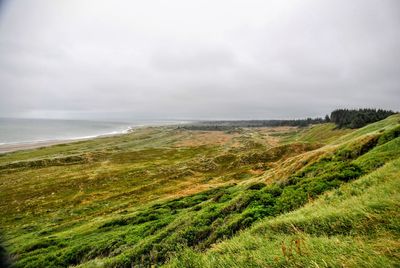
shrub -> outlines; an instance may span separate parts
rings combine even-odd
[[[396,138],[400,136],[400,125],[388,131],[386,131],[379,137],[378,142],[378,143],[376,144],[381,145]]]

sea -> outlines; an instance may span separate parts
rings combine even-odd
[[[76,120],[37,119],[26,119],[4,118],[0,118],[0,145],[30,143],[61,140],[59,141],[92,138],[107,135],[121,134],[129,132],[132,129],[139,126],[154,125],[159,125],[179,123],[174,121],[148,121],[126,122],[106,122],[98,121]]]

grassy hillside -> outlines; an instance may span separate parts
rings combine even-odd
[[[352,130],[348,129],[337,129],[334,123],[328,123],[324,124],[320,124],[314,125],[308,128],[301,128],[296,131],[289,131],[283,135],[283,141],[289,143],[297,141],[308,142],[312,142],[323,143],[325,144],[333,141],[339,137],[343,136],[345,134],[353,132]]]
[[[140,128],[129,134],[0,155],[0,224],[5,235],[5,244],[12,257],[15,267],[127,267],[170,263],[174,266],[213,266],[231,267],[234,261],[243,264],[248,257],[254,258],[253,266],[312,265],[312,255],[296,254],[297,247],[303,247],[304,240],[289,240],[297,234],[313,242],[316,234],[297,227],[300,233],[280,233],[280,228],[270,231],[274,223],[288,219],[304,219],[304,226],[308,226],[304,215],[328,218],[324,231],[320,236],[327,241],[325,254],[329,253],[331,235],[336,235],[339,247],[324,259],[330,265],[341,265],[333,261],[342,251],[357,252],[345,243],[363,241],[366,253],[374,247],[373,235],[358,236],[357,226],[352,224],[353,210],[333,222],[339,226],[348,226],[350,233],[338,234],[328,221],[333,217],[323,208],[344,206],[348,200],[347,187],[358,187],[360,181],[371,181],[365,185],[372,191],[381,191],[371,182],[378,174],[388,174],[387,187],[395,189],[400,153],[400,116],[396,115],[358,130],[337,130],[330,123],[304,128],[291,127],[238,129],[231,131],[192,131],[172,127]],[[393,221],[375,232],[382,235],[393,241],[398,233],[398,215],[395,206],[387,210],[393,217]],[[396,262],[398,245],[394,243],[389,249],[392,255],[376,251],[383,254],[382,264],[389,265]],[[376,195],[377,202],[391,199],[396,205],[397,191],[389,192],[385,195]],[[376,207],[377,214],[386,213],[386,207]],[[362,263],[356,259],[346,265],[355,266]],[[360,206],[366,205],[362,196],[360,191]],[[234,249],[217,251],[225,245]],[[306,243],[311,253],[314,242]],[[362,257],[372,254],[358,253]]]
[[[200,253],[187,249],[172,259],[169,267],[301,267],[395,267],[399,265],[400,259],[400,234],[399,230],[400,222],[400,182],[399,178],[400,170],[400,158],[376,170],[370,174],[350,183],[343,185],[338,189],[329,192],[300,209],[275,218],[264,220],[234,238],[215,245],[208,252]]]

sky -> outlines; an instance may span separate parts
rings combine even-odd
[[[0,1],[0,117],[128,120],[149,119],[278,119],[323,116],[336,108],[352,108],[367,107],[400,110],[400,0],[286,0],[269,1],[205,0],[198,1],[182,0],[149,0],[145,1],[125,0],[20,0]]]

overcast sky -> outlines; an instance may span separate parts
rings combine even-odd
[[[241,119],[296,118],[307,116],[322,116],[337,107],[373,107],[400,110],[400,0],[339,0],[325,1],[291,0],[286,1],[182,0],[145,1],[121,0],[106,1],[96,0],[11,0],[0,4],[0,117],[80,118],[85,119]]]

